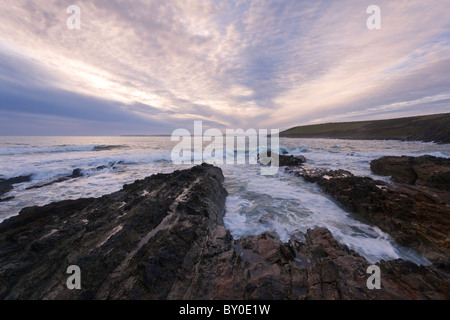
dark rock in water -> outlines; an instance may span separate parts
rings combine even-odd
[[[319,182],[324,180],[328,180],[332,178],[340,178],[353,177],[353,174],[348,171],[340,169],[341,170],[329,170],[321,168],[317,168],[309,166],[303,166],[299,168],[290,169],[292,168],[286,168],[286,172],[295,174],[295,175],[303,177],[307,182]]]
[[[59,176],[54,177],[51,179],[29,187],[26,190],[38,189],[52,185],[58,183],[64,182],[69,180],[83,177],[86,175],[85,170],[84,170],[80,168],[77,168],[73,170],[71,174],[57,175]],[[105,169],[109,167],[110,167],[114,169],[117,167],[113,167],[114,163],[111,163],[110,166],[102,165],[95,168],[96,171],[100,171]]]
[[[84,172],[81,168],[77,168],[72,171],[72,174],[68,175],[60,175],[56,177],[55,177],[51,180],[44,182],[42,182],[36,185],[27,188],[26,190],[38,189],[49,186],[54,184],[63,182],[67,181],[71,179],[79,178],[84,176]]]
[[[279,166],[299,166],[305,163],[306,162],[306,158],[305,157],[300,155],[296,156],[292,155],[286,155],[284,152],[283,155],[278,154],[279,162]],[[266,154],[262,154],[258,155],[258,161],[267,157],[271,158],[271,153],[270,151]],[[266,162],[270,162],[270,159],[266,161]]]
[[[414,249],[431,261],[440,262],[448,262],[450,255],[450,240],[448,236],[450,232],[450,194],[444,191],[417,186],[389,184],[366,177],[357,177],[349,172],[342,170],[331,171],[322,169],[302,167],[297,169],[288,169],[287,171],[302,177],[309,182],[316,182],[325,193],[329,194],[347,209],[362,216],[366,221],[377,226],[382,230],[390,235],[400,244]]]
[[[279,165],[282,166],[297,166],[301,165],[306,162],[306,158],[303,156],[298,156],[288,155],[290,156],[284,155],[279,155]]]
[[[382,290],[370,290],[366,287],[368,262],[361,256],[335,240],[327,229],[319,228],[294,235],[288,243],[282,243],[275,234],[269,232],[235,240],[224,226],[225,200],[227,193],[223,186],[224,178],[220,169],[209,165],[200,165],[187,170],[155,175],[124,186],[121,191],[99,198],[57,202],[46,206],[23,209],[19,215],[0,223],[0,298],[7,299],[223,299],[246,299],[450,299],[449,274],[444,264],[420,267],[401,260],[378,263],[382,271]],[[69,276],[66,272],[69,265],[78,265],[81,271],[81,290],[68,290],[65,284]]]
[[[418,185],[443,190],[450,191],[450,159],[431,156],[427,155],[428,156],[414,157],[409,157],[405,156],[399,157],[389,156],[374,160],[371,163],[371,170],[376,174],[386,176],[392,176],[393,182]]]
[[[24,176],[20,176],[8,179],[3,182],[11,184],[16,184],[23,183],[31,181],[32,175],[28,175]]]
[[[59,175],[55,177],[54,177],[50,180],[48,180],[27,188],[26,190],[38,189],[49,186],[54,184],[63,182],[67,181],[71,179],[80,178],[85,176],[85,172],[82,168],[77,168],[73,170],[71,174],[67,175]],[[108,168],[108,166],[104,165],[95,168],[95,170],[100,171],[104,169]],[[115,166],[111,168],[115,169]]]
[[[72,178],[75,178],[71,175],[68,176],[64,175],[63,176],[59,176],[56,178],[47,182],[40,183],[27,188],[25,189],[28,190],[39,189],[45,187],[58,183],[64,182]]]
[[[76,178],[84,176],[83,170],[79,168],[75,168],[77,169],[74,169],[71,176],[72,178]]]
[[[29,175],[25,176],[20,176],[7,179],[0,178],[0,196],[12,190],[13,190],[13,185],[16,184],[23,183],[31,181],[32,175]]]
[[[0,202],[6,202],[14,199],[16,197],[13,196],[9,196],[11,197],[1,198],[0,197]]]
[[[3,182],[5,181],[0,181],[0,196],[12,190],[13,188],[13,186],[11,184],[7,183]]]

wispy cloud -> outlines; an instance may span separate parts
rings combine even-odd
[[[132,1],[110,0],[84,1],[48,0],[43,5],[27,0],[0,3],[0,122],[10,123],[15,119],[23,124],[37,117],[45,128],[45,116],[56,119],[47,129],[59,134],[60,127],[54,123],[71,123],[70,130],[77,131],[73,121],[78,121],[80,130],[97,134],[103,127],[107,133],[113,133],[116,127],[118,133],[151,133],[170,132],[173,128],[190,125],[194,119],[201,119],[211,126],[284,128],[302,123],[310,123],[328,119],[362,119],[394,114],[405,115],[449,111],[450,65],[450,3],[441,0],[419,1],[377,1],[382,10],[382,30],[367,30],[366,25],[368,1],[238,1],[163,1]],[[82,10],[82,30],[68,30],[66,26],[66,7],[76,3]],[[9,124],[0,129],[0,134],[15,132]],[[434,105],[432,109],[422,110],[427,103]],[[27,132],[36,132],[36,123]]]

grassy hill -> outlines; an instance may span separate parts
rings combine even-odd
[[[440,114],[383,120],[366,121],[335,123],[330,123],[315,125],[300,126],[289,129],[280,133],[280,137],[299,138],[329,138],[352,139],[388,139],[433,142],[442,143],[450,143],[450,113]]]

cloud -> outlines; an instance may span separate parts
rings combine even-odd
[[[441,0],[419,1],[377,1],[382,10],[382,30],[368,30],[366,26],[366,9],[372,2],[359,0],[343,1],[212,1],[134,1],[110,0],[82,1],[50,0],[40,4],[27,0],[19,0],[12,3],[0,3],[0,109],[11,119],[21,119],[20,125],[25,125],[27,119],[38,116],[43,127],[47,116],[62,121],[83,121],[79,129],[72,125],[73,132],[113,132],[112,127],[133,131],[138,127],[146,133],[169,133],[173,128],[188,126],[195,120],[203,120],[211,126],[236,128],[241,127],[281,128],[328,119],[363,119],[383,116],[420,114],[428,102],[436,112],[448,111],[447,99],[449,84],[450,28],[447,17],[450,13],[450,3]],[[67,7],[73,3],[81,7],[81,30],[67,30]],[[61,132],[61,127],[53,122],[54,134]],[[95,128],[88,130],[90,121],[96,122]]]

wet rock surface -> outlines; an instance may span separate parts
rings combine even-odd
[[[31,181],[31,179],[32,175],[29,175],[25,176],[20,176],[7,179],[4,178],[0,178],[0,202],[8,201],[14,199],[14,197],[8,197],[2,198],[3,195],[9,192],[14,189],[13,185]]]
[[[126,186],[120,191],[100,198],[58,202],[43,206],[23,209],[19,215],[3,222],[0,226],[0,272],[1,298],[14,299],[124,299],[164,298],[169,294],[170,283],[180,276],[190,277],[181,270],[184,261],[192,263],[201,256],[203,243],[208,238],[211,227],[222,221],[226,192],[222,185],[223,177],[220,169],[209,166],[199,166],[186,171],[179,171],[169,175],[155,175]],[[67,268],[72,264],[81,268],[83,290],[70,291],[66,288]]]
[[[71,179],[79,178],[84,176],[83,170],[79,168],[75,168],[70,175],[59,175],[55,177],[48,181],[40,183],[29,187],[25,189],[27,190],[38,189],[42,188],[58,183],[64,182]]]
[[[282,166],[297,166],[302,164],[306,162],[306,158],[303,156],[283,155],[279,155],[279,165]]]
[[[80,178],[88,176],[93,173],[101,171],[106,169],[110,169],[114,170],[117,169],[116,165],[122,164],[122,160],[116,163],[114,162],[108,165],[104,165],[93,168],[86,169],[78,168],[74,169],[71,174],[63,174],[55,176],[47,180],[31,186],[26,188],[26,190],[40,189],[46,187],[56,184],[68,181],[69,180]]]
[[[424,186],[391,183],[387,183],[367,177],[358,177],[345,170],[328,170],[303,166],[295,168],[287,168],[286,171],[302,177],[307,181],[317,183],[324,192],[330,195],[340,204],[370,224],[378,226],[382,230],[389,234],[401,245],[412,248],[433,262],[449,263],[450,253],[450,196],[449,192]]]
[[[24,208],[19,215],[0,223],[0,298],[5,299],[314,299],[448,299],[450,293],[448,266],[442,263],[424,267],[401,260],[378,263],[381,270],[381,290],[369,290],[366,284],[368,263],[365,258],[336,241],[327,229],[318,228],[293,235],[289,243],[282,243],[275,234],[268,232],[235,240],[224,226],[223,218],[227,193],[222,184],[224,178],[220,169],[209,165],[203,165],[170,174],[158,174],[125,186],[121,191],[99,198],[56,202],[43,207]],[[81,271],[81,290],[68,290],[66,268],[71,265],[78,265]]]
[[[298,155],[297,156],[284,154],[277,154],[279,155],[274,154],[274,159],[276,155],[278,158],[278,165],[281,166],[298,166],[303,164],[306,162],[306,158],[304,156]],[[270,151],[265,154],[259,154],[258,156],[258,160],[263,164],[270,164],[273,159],[271,159],[271,153]]]
[[[391,176],[393,181],[399,183],[403,183],[439,189],[439,190],[450,191],[450,159],[437,157],[426,155],[427,156],[415,157],[409,157],[405,156],[399,157],[384,157],[371,161],[371,170],[376,174],[386,176]]]

